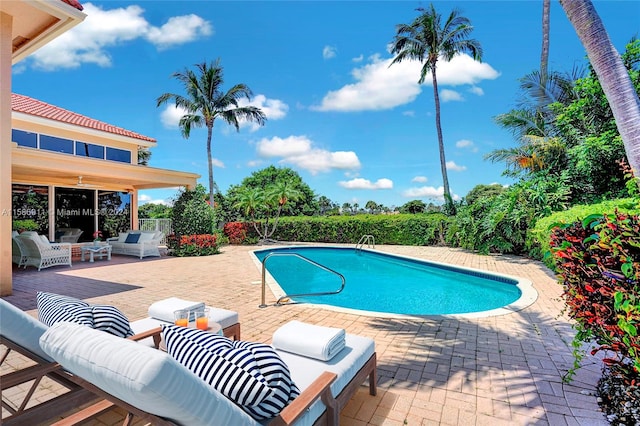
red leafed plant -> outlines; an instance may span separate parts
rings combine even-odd
[[[242,244],[245,240],[247,236],[248,224],[243,222],[229,222],[224,225],[223,230],[224,234],[229,238],[229,244]]]
[[[174,234],[168,236],[168,245],[172,250],[173,255],[182,257],[193,256],[205,256],[219,253],[219,249],[217,243],[217,236],[212,234],[202,234],[177,236]]]
[[[596,343],[592,354],[605,350],[606,355],[603,361],[611,369],[612,373],[620,375],[629,384],[637,383],[640,377],[640,287],[638,282],[640,277],[640,218],[616,212],[614,216],[593,215],[573,224],[555,228],[551,236],[551,248],[559,274],[559,281],[564,287],[563,295],[568,313],[576,322],[577,333],[574,342],[576,348],[583,342]],[[575,351],[578,362],[580,357],[579,351]]]

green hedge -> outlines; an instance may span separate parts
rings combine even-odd
[[[373,235],[377,244],[406,245],[432,245],[442,243],[448,222],[447,216],[439,213],[424,214],[368,215],[317,217],[284,217],[280,219],[277,229],[272,238],[282,241],[293,241],[339,243],[356,244],[363,235]]]
[[[637,199],[630,198],[605,201],[597,204],[585,205],[577,205],[565,211],[559,212],[538,220],[535,226],[527,231],[527,248],[530,256],[537,259],[543,260],[548,267],[554,268],[553,262],[550,257],[550,238],[552,228],[557,225],[565,225],[581,221],[591,215],[596,214],[613,214],[616,208],[621,212],[632,214],[640,214],[640,205]]]

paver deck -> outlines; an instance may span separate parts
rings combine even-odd
[[[14,295],[3,298],[36,317],[35,293],[41,290],[74,296],[91,302],[116,305],[133,321],[147,316],[147,307],[157,300],[176,296],[239,312],[243,339],[269,343],[273,332],[281,325],[292,319],[328,326],[345,328],[347,332],[371,337],[375,340],[378,357],[378,395],[372,398],[364,385],[341,413],[341,424],[346,425],[608,425],[596,402],[595,385],[601,374],[599,360],[589,356],[585,358],[571,383],[564,383],[562,378],[573,365],[571,342],[574,334],[570,321],[562,313],[561,289],[552,272],[539,262],[519,257],[499,255],[484,256],[457,249],[437,247],[377,246],[377,250],[518,276],[531,280],[539,295],[532,305],[518,312],[486,318],[460,319],[445,317],[406,318],[379,318],[340,312],[301,304],[260,309],[261,273],[249,253],[256,247],[228,246],[217,256],[185,258],[168,257],[140,259],[114,255],[110,263],[74,262],[73,267],[57,267],[37,272],[34,268],[14,270]],[[113,425],[123,418],[121,412],[113,411],[93,421],[92,425]],[[43,398],[56,391],[55,387],[48,387],[41,391]],[[7,368],[20,364],[20,359],[10,359]],[[267,289],[267,304],[276,301]]]

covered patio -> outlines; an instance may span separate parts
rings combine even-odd
[[[512,256],[482,256],[458,249],[435,247],[378,246],[377,250],[520,276],[531,280],[540,296],[533,304],[521,311],[501,316],[472,319],[459,319],[451,317],[383,318],[350,314],[303,304],[259,309],[261,272],[255,265],[250,253],[255,247],[227,246],[216,256],[185,258],[168,257],[139,259],[115,255],[112,261],[90,264],[74,263],[73,268],[57,267],[38,273],[32,270],[13,272],[14,294],[3,298],[36,317],[35,294],[39,290],[70,295],[92,302],[116,305],[133,321],[147,316],[147,307],[155,301],[174,296],[189,295],[188,299],[239,312],[244,340],[270,342],[274,330],[292,319],[328,326],[345,328],[347,332],[371,337],[375,340],[378,357],[378,395],[372,398],[364,385],[341,414],[341,424],[348,425],[604,425],[608,424],[596,401],[595,386],[600,375],[600,363],[594,357],[585,357],[572,382],[564,383],[562,378],[573,365],[571,340],[574,334],[570,321],[562,314],[561,290],[552,272],[539,262]],[[122,413],[110,412],[93,421],[93,425],[115,425],[122,420]],[[272,294],[267,291],[267,304],[275,302]],[[14,359],[10,363],[19,364],[20,360]]]

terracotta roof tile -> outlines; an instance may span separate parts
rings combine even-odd
[[[43,118],[87,128],[114,134],[151,142],[156,142],[155,139],[115,126],[66,110],[30,97],[13,93],[12,96],[12,110],[18,112]]]
[[[81,11],[83,10],[83,7],[78,1],[74,0],[61,0],[65,3],[68,4],[73,7]]]

